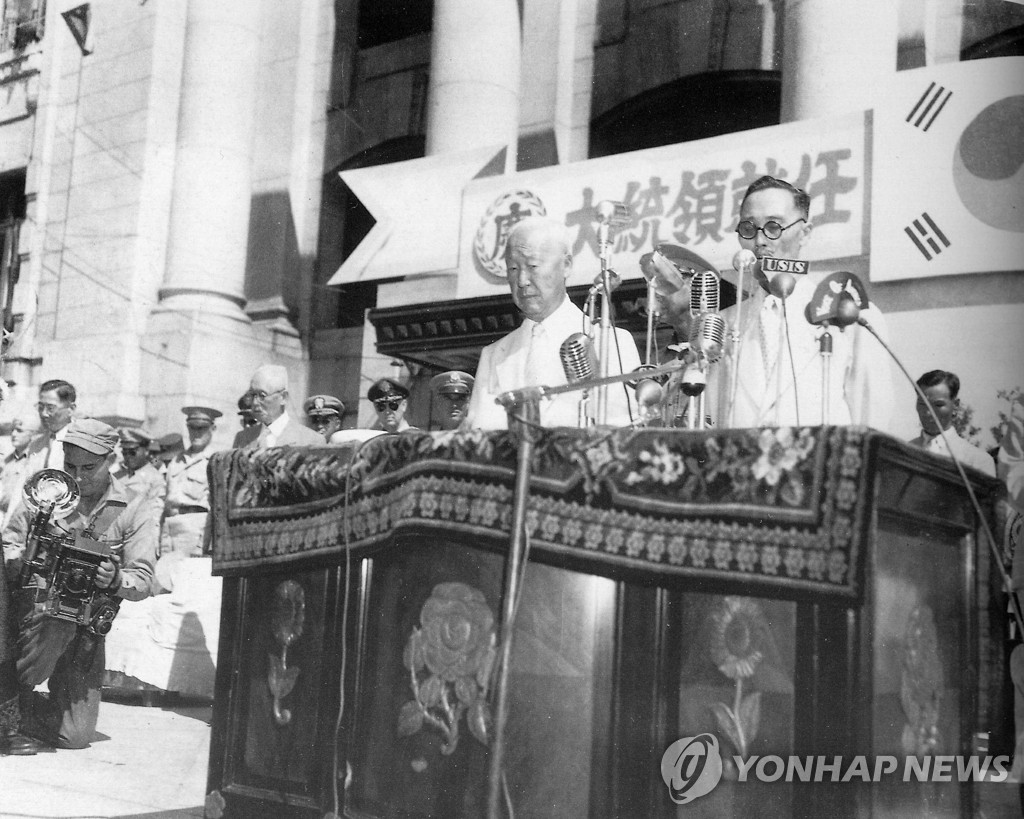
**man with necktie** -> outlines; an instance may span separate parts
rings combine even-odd
[[[249,393],[253,401],[253,414],[260,423],[236,433],[233,448],[266,449],[277,446],[307,446],[324,445],[325,441],[320,434],[292,418],[286,410],[289,395],[287,370],[284,366],[269,364],[258,368],[251,379]]]
[[[795,286],[784,299],[772,294],[770,277],[757,264],[755,268],[753,292],[737,295],[742,301],[739,348],[727,344],[727,353],[710,375],[707,390],[710,414],[719,427],[810,426],[823,424],[823,399],[827,399],[827,421],[835,425],[859,424],[887,431],[891,423],[893,387],[889,358],[880,344],[860,325],[829,329],[833,345],[829,366],[828,396],[825,392],[820,338],[825,328],[810,324],[804,312],[825,272],[795,275]],[[749,186],[741,203],[737,231],[741,248],[752,250],[759,263],[766,258],[804,260],[804,248],[811,235],[810,195],[783,180],[764,175]],[[860,314],[885,338],[884,316],[873,305]],[[721,313],[730,329],[735,327],[738,307],[734,305]],[[734,368],[738,369],[735,395],[731,395]]]
[[[494,400],[502,393],[530,386],[559,386],[568,383],[559,353],[562,343],[574,333],[598,331],[590,327],[583,312],[568,299],[566,281],[572,270],[573,260],[564,225],[545,217],[529,217],[516,223],[508,235],[505,260],[512,300],[524,316],[522,324],[506,336],[482,350],[465,425],[470,428],[503,429],[507,427],[507,411]],[[580,392],[570,392],[540,401],[540,421],[545,426],[579,426]],[[630,372],[640,366],[640,358],[634,340],[627,330],[615,329],[615,339],[609,339],[610,359],[607,369],[610,374]],[[630,388],[614,385],[608,388],[607,425],[628,426],[637,415],[631,411]],[[595,349],[601,350],[600,343],[595,342]]]

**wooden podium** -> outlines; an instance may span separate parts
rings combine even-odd
[[[660,430],[602,432],[552,429],[536,445],[526,523],[529,551],[514,630],[504,753],[507,793],[516,817],[814,817],[972,815],[976,790],[968,783],[860,782],[741,781],[732,757],[936,756],[973,754],[975,737],[1012,719],[1000,706],[1004,671],[1003,612],[987,546],[953,464],[861,427],[694,431]],[[495,651],[509,533],[517,444],[508,433],[406,433],[375,438],[358,447],[233,451],[213,456],[210,469],[214,503],[214,572],[225,577],[206,816],[245,817],[477,817],[485,814]],[[661,771],[662,755],[677,739],[714,734],[726,764],[717,788],[684,806],[673,803]],[[988,517],[999,495],[999,482],[972,472],[973,484]]]

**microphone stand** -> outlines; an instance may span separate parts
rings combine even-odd
[[[514,391],[518,394],[515,398],[508,398],[512,393],[505,393],[508,402],[503,402],[508,416],[508,427],[518,441],[517,465],[514,489],[509,551],[504,578],[495,700],[495,709],[488,775],[487,819],[502,819],[502,791],[504,752],[504,742],[509,710],[508,683],[515,619],[526,558],[527,544],[525,524],[529,494],[530,475],[534,446],[541,434],[539,406],[539,398],[545,393],[527,390]]]
[[[653,363],[652,360],[655,336],[655,328],[658,316],[656,289],[656,277],[652,277],[647,282],[647,319],[645,364],[649,366]]]
[[[495,687],[495,707],[492,740],[488,772],[487,819],[502,819],[502,789],[505,736],[508,718],[508,679],[515,619],[528,547],[525,525],[529,495],[530,475],[534,446],[541,434],[539,402],[543,397],[626,382],[635,378],[635,372],[617,375],[552,387],[534,386],[502,393],[495,400],[507,410],[509,430],[516,436],[518,443],[516,478],[514,488],[509,551],[504,579],[497,672]],[[680,370],[683,362],[672,362],[649,371],[652,378]]]
[[[750,265],[740,263],[737,268],[736,313],[735,324],[730,335],[733,343],[729,401],[728,424],[730,428],[734,426],[734,419],[736,399],[738,388],[738,375],[739,355],[743,330],[742,319],[742,309],[744,298],[743,282],[744,276],[744,270]]]
[[[609,372],[610,345],[612,328],[611,315],[611,297],[610,255],[611,245],[609,236],[610,230],[609,220],[602,220],[598,228],[602,290],[601,299],[599,365],[599,373],[601,377],[607,376]],[[608,388],[598,389],[597,400],[596,420],[598,424],[606,424],[608,415]]]
[[[829,322],[823,322],[824,331],[819,340],[819,347],[822,360],[822,399],[821,410],[822,424],[827,426],[830,422],[829,418],[830,376],[831,361],[833,350],[833,339],[829,329]]]

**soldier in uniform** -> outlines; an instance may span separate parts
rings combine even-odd
[[[127,488],[145,497],[151,505],[155,518],[159,519],[163,512],[166,494],[166,483],[164,477],[150,460],[149,446],[153,440],[140,430],[123,428],[118,431],[123,462],[114,474]]]
[[[433,395],[437,398],[441,407],[440,430],[454,430],[459,428],[466,416],[470,397],[473,389],[474,377],[462,371],[449,371],[435,376],[430,380],[430,388]]]
[[[238,409],[239,423],[242,430],[255,426],[261,422],[257,418],[253,407],[254,401],[252,393],[247,391],[237,401]]]
[[[382,378],[372,384],[367,393],[368,398],[373,404],[378,416],[379,428],[388,433],[400,432],[415,429],[405,419],[409,394],[409,390],[397,381],[389,378]]]
[[[202,556],[205,530],[210,506],[207,467],[211,452],[209,448],[215,427],[215,420],[223,414],[215,409],[198,406],[183,407],[189,439],[189,447],[168,463],[166,477],[167,487],[161,543],[161,560],[166,555],[175,554],[185,557]],[[162,577],[158,567],[158,581]]]
[[[329,395],[315,395],[310,397],[304,402],[303,409],[307,417],[310,427],[324,436],[325,441],[330,442],[333,435],[341,429],[344,404],[340,399]]]

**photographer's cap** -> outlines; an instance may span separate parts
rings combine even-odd
[[[64,445],[74,445],[95,455],[107,455],[113,452],[119,440],[118,432],[111,426],[95,419],[80,419],[70,422],[63,440]]]

